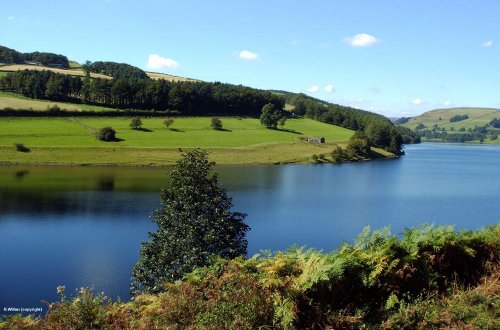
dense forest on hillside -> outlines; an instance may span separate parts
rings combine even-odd
[[[123,109],[156,110],[156,111],[175,110],[180,115],[210,115],[259,116],[262,108],[266,103],[271,103],[281,109],[284,105],[284,100],[270,92],[242,86],[221,83],[191,82],[171,82],[164,80],[142,79],[96,79],[73,77],[48,71],[35,71],[28,70],[10,73],[0,79],[0,90],[18,93],[31,98],[85,103]]]
[[[0,63],[9,64],[22,64],[26,62],[37,62],[43,65],[48,66],[55,66],[63,68],[69,68],[69,62],[66,56],[52,53],[44,52],[21,53],[17,51],[0,45]]]

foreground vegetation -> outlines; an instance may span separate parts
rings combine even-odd
[[[345,149],[354,131],[308,119],[289,119],[283,129],[267,129],[261,125],[258,119],[221,117],[223,128],[215,131],[211,126],[211,117],[176,118],[168,128],[164,124],[166,118],[142,118],[142,128],[133,130],[130,126],[131,118],[89,118],[85,117],[51,118],[2,118],[2,133],[0,137],[1,163],[46,164],[163,165],[172,165],[179,157],[180,149],[199,147],[209,148],[212,153],[211,158],[219,164],[259,164],[301,162],[311,162],[313,155],[324,155],[325,160],[331,160],[330,154],[337,143]],[[98,129],[109,126],[115,130],[117,140],[113,142],[104,142],[99,140],[94,136]],[[314,144],[299,140],[300,137],[313,137],[320,136],[326,139],[326,144]],[[374,153],[367,158],[391,156],[381,149],[373,148]],[[23,144],[30,152],[19,152],[13,144]]]
[[[500,325],[499,300],[499,252],[500,225],[477,231],[454,231],[449,227],[424,227],[407,230],[399,236],[391,235],[387,230],[371,231],[367,228],[360,234],[354,244],[345,244],[335,251],[329,253],[293,248],[286,252],[229,260],[216,260],[208,267],[196,269],[177,283],[165,283],[165,292],[157,294],[139,294],[128,302],[115,302],[100,294],[94,294],[90,289],[80,289],[73,295],[67,295],[63,287],[58,288],[61,300],[50,304],[45,318],[13,316],[0,323],[0,328],[45,329],[253,329],[261,328],[288,329],[358,329],[362,328],[385,329],[465,328],[472,329],[498,329]]]

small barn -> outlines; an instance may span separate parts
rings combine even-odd
[[[323,137],[309,137],[308,139],[307,137],[307,142],[312,143],[316,143],[321,144],[325,143],[325,138]]]

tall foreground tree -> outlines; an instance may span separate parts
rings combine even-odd
[[[140,252],[140,257],[132,272],[133,282],[131,286],[132,295],[141,291],[153,293],[163,291],[162,283],[175,281],[182,278],[184,274],[191,272],[196,267],[209,265],[212,256],[216,255],[226,258],[232,258],[246,254],[247,247],[246,232],[250,229],[244,222],[246,214],[231,211],[232,199],[220,185],[216,174],[208,176],[214,163],[208,161],[207,152],[200,149],[196,149],[183,154],[171,174],[171,185],[161,191],[161,207],[153,212],[152,219],[158,226],[157,231],[149,233],[150,241],[143,242]]]

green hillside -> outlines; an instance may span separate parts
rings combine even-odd
[[[107,117],[91,118],[76,117],[60,118],[14,118],[2,118],[2,134],[0,134],[0,163],[51,164],[154,165],[159,166],[173,164],[178,158],[182,149],[200,147],[212,151],[211,159],[220,164],[261,164],[299,162],[311,162],[311,157],[316,154],[325,154],[327,160],[336,144],[345,147],[354,132],[350,130],[304,118],[288,120],[284,128],[274,130],[263,127],[258,119],[221,117],[223,130],[215,130],[210,127],[210,117],[176,118],[170,129],[163,125],[164,118],[142,118],[142,129],[134,130],[129,127],[130,118],[111,118]],[[95,134],[97,129],[110,125],[115,130],[118,142],[104,142],[96,139]],[[298,138],[316,136],[325,137],[327,143],[321,144],[306,143]],[[20,152],[13,146],[17,143],[22,143],[30,152]],[[390,154],[378,148],[372,148],[381,158]]]
[[[414,129],[415,129],[417,125],[421,123],[428,127],[432,127],[435,125],[444,128],[448,131],[453,127],[457,130],[463,127],[466,128],[473,128],[477,126],[482,126],[487,125],[495,118],[500,119],[500,109],[490,108],[449,108],[445,109],[438,109],[427,112],[419,116],[411,118],[408,122],[402,125]],[[468,115],[469,118],[465,120],[456,122],[450,122],[451,118],[458,115]]]
[[[500,109],[492,108],[479,108],[459,107],[457,108],[437,109],[425,113],[419,116],[411,118],[405,123],[402,126],[418,131],[421,136],[427,140],[432,140],[458,142],[471,142],[500,143],[497,138],[500,131],[500,127],[491,123],[496,119],[500,119]]]
[[[10,108],[16,110],[27,109],[25,110],[31,109],[37,111],[45,111],[50,108],[56,106],[62,109],[66,109],[69,111],[109,111],[114,109],[110,108],[92,105],[66,102],[49,101],[49,100],[32,99],[18,94],[6,92],[0,92],[0,112],[6,108]]]

